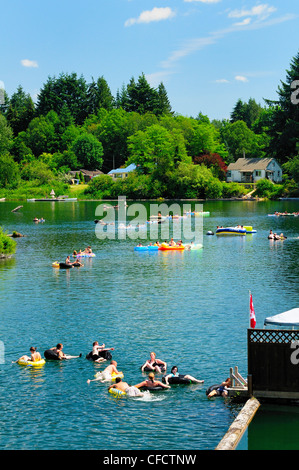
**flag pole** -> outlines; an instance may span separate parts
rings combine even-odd
[[[248,303],[249,307],[249,329],[251,327],[250,314],[250,300],[251,292],[249,289],[249,305]]]

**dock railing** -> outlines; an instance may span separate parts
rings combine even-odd
[[[238,368],[236,365],[233,371],[233,369],[231,366],[230,370],[231,388],[240,388],[244,389],[247,388],[247,380],[243,378],[241,374],[239,373]]]

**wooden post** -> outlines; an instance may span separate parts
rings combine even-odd
[[[246,403],[236,418],[223,438],[218,445],[215,450],[235,450],[240,440],[254,416],[256,412],[260,405],[259,401],[255,398],[251,397]]]

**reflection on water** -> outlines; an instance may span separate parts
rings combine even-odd
[[[17,240],[17,253],[12,259],[0,264],[0,300],[1,340],[5,347],[5,363],[0,365],[1,382],[9,393],[3,394],[0,404],[1,412],[0,449],[214,449],[240,409],[240,405],[235,405],[221,399],[207,400],[205,393],[207,387],[226,378],[230,367],[237,366],[244,377],[247,372],[247,330],[249,322],[248,291],[252,291],[258,327],[263,327],[264,318],[295,307],[298,291],[299,218],[274,220],[266,214],[279,210],[292,210],[290,202],[260,203],[219,201],[204,204],[204,210],[211,211],[211,216],[203,220],[203,249],[194,251],[141,253],[134,251],[135,241],[130,239],[100,240],[96,237],[94,220],[97,202],[25,204],[19,217],[12,213],[8,202],[0,205],[0,222],[8,231],[17,230],[27,236]],[[116,399],[107,392],[108,385],[95,382],[88,386],[87,379],[94,376],[99,367],[85,358],[95,340],[115,348],[113,355],[129,384],[134,385],[142,380],[141,366],[152,350],[170,366],[178,365],[181,372],[204,378],[205,384],[198,386],[174,386],[167,392],[139,399]],[[26,352],[32,344],[41,352],[62,342],[66,353],[74,355],[82,354],[81,358],[63,362],[48,361],[42,369],[23,368],[11,362]],[[96,254],[95,258],[83,258],[84,267],[63,270],[52,268],[53,260],[64,261],[67,256],[89,245]],[[218,226],[239,224],[254,226],[258,233],[244,237],[227,237],[205,236],[206,232]],[[288,240],[271,244],[267,238],[270,229],[286,235]],[[33,224],[33,217],[45,218],[45,224]],[[52,432],[59,424],[59,438]]]

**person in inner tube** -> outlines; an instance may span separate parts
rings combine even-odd
[[[146,369],[149,369],[156,372],[161,373],[163,368],[165,371],[167,367],[167,366],[166,362],[156,358],[156,354],[153,352],[151,352],[150,355],[150,360],[147,360],[143,365],[141,368],[142,372]]]
[[[105,355],[106,352],[108,351],[112,351],[114,350],[113,346],[112,348],[105,348],[105,344],[99,345],[98,341],[95,341],[93,344],[92,355],[91,357],[94,362],[102,362],[106,360]]]
[[[178,373],[178,368],[177,366],[173,366],[171,369],[171,373],[165,376],[165,383],[168,384],[169,384],[169,378],[176,377],[180,377],[184,379],[187,379],[194,383],[204,383],[204,380],[201,380],[197,379],[190,375],[183,375]]]
[[[17,362],[20,361],[26,361],[37,362],[41,360],[42,359],[40,353],[38,352],[37,351],[35,347],[30,347],[30,351],[31,355],[30,357],[26,355],[24,355],[20,358],[19,358]]]
[[[155,380],[155,376],[153,372],[150,372],[148,376],[148,379],[134,386],[139,389],[140,388],[155,389],[156,387],[167,388],[171,388],[170,386],[159,381]]]
[[[221,383],[220,387],[217,388],[213,390],[208,394],[208,398],[210,398],[214,396],[219,396],[226,397],[228,394],[228,390],[227,390],[231,385],[231,380],[232,379],[228,378],[223,382]]]

